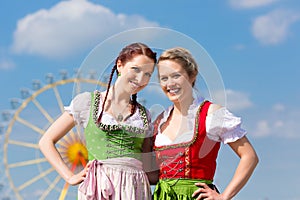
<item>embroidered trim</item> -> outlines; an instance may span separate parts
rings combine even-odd
[[[197,117],[195,119],[195,123],[193,139],[191,141],[182,143],[168,145],[158,146],[160,147],[154,146],[154,148],[156,151],[160,151],[168,149],[172,149],[182,147],[186,147],[191,145],[197,140],[198,134],[199,119],[199,115],[202,108],[205,103],[209,101],[206,100],[202,102],[199,107],[197,111],[197,115],[196,115]]]
[[[190,171],[190,159],[189,152],[190,148],[187,147],[185,150],[185,161],[186,165],[185,170],[185,177],[189,177]]]
[[[137,105],[139,109],[139,113],[143,121],[143,128],[140,128],[132,126],[117,124],[118,125],[113,125],[103,124],[101,121],[98,125],[97,120],[97,118],[99,109],[100,99],[101,94],[100,91],[95,91],[94,100],[93,111],[93,118],[95,125],[99,128],[104,131],[110,131],[123,130],[131,133],[142,134],[146,134],[146,133],[149,128],[149,126],[146,112],[145,107],[138,103]]]

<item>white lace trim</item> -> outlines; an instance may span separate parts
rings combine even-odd
[[[224,107],[223,107],[208,115],[206,119],[206,130],[208,138],[215,141],[219,142],[228,143],[233,142],[239,139],[245,135],[246,131],[241,128],[241,118],[235,116],[231,113]],[[156,137],[155,144],[157,146],[176,144],[191,141],[193,137],[194,133],[194,128],[196,115],[200,104],[205,100],[201,97],[194,100],[189,108],[188,113],[188,129],[190,130],[185,133],[181,134],[173,141],[165,135],[161,134],[161,128],[160,130],[161,125],[167,121],[169,115],[173,108],[171,105],[163,114],[163,118],[162,118],[158,127],[158,133]]]
[[[71,102],[69,106],[65,106],[64,109],[73,116],[75,123],[80,125],[85,128],[87,126],[89,119],[91,103],[91,96],[90,92],[83,92],[85,93],[78,94]],[[140,128],[144,128],[143,121],[139,114],[139,108],[137,108],[136,112],[124,122],[123,123],[123,124],[132,126]],[[113,125],[118,124],[118,123],[113,116],[106,112],[104,112],[102,118],[102,123],[104,124]],[[101,111],[102,104],[102,100],[100,97],[99,111],[100,109]],[[152,119],[150,117],[150,112],[147,110],[148,119]],[[100,111],[98,112],[100,115]]]

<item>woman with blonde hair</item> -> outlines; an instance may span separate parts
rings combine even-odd
[[[241,119],[235,116],[224,107],[215,104],[200,97],[193,96],[193,90],[198,72],[198,68],[197,64],[189,51],[179,47],[166,50],[161,55],[158,60],[158,70],[160,86],[165,94],[174,104],[158,116],[154,123],[154,146],[160,171],[159,176],[159,181],[155,189],[154,196],[154,200],[190,200],[194,199],[217,200],[227,200],[231,199],[239,192],[249,179],[258,162],[258,158],[254,149],[246,136],[246,131],[241,128]],[[213,182],[216,168],[216,161],[221,143],[228,144],[231,148],[240,158],[240,160],[233,177],[223,192],[219,193]]]

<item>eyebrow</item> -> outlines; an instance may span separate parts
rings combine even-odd
[[[143,64],[142,66],[140,65],[132,65],[131,68],[135,67],[142,68]],[[148,70],[150,71],[145,71],[145,73],[151,73],[151,74],[155,71],[153,70]],[[148,68],[148,67],[147,66],[147,68]],[[146,68],[146,70],[147,70],[147,69]]]
[[[178,74],[182,74],[182,72],[180,71],[176,71],[174,72],[173,72],[169,74],[168,75],[172,75],[170,76]],[[166,76],[166,75],[162,75],[162,76]],[[161,75],[162,74],[159,75],[160,77]]]

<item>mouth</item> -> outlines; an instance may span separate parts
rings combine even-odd
[[[136,90],[141,87],[138,83],[131,81],[130,80],[130,84],[131,84],[133,89]]]
[[[173,96],[178,94],[179,93],[181,89],[179,88],[173,88],[171,89],[167,89],[167,92],[171,95]]]

